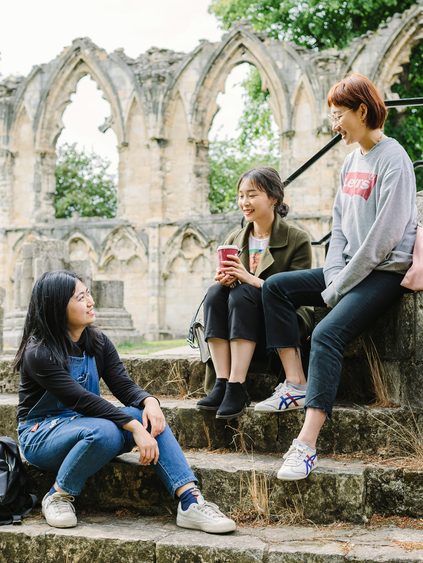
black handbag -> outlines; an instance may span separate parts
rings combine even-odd
[[[198,319],[199,312],[202,306],[205,299],[205,296],[204,296],[197,309],[190,323],[187,339],[186,339],[191,348],[195,349],[199,349],[200,353],[200,358],[203,363],[205,363],[211,358],[209,348],[204,336],[204,326],[203,322]]]

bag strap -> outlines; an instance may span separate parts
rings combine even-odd
[[[196,320],[198,316],[200,310],[204,302],[207,295],[207,291],[200,303],[192,319],[191,324],[193,324]]]
[[[198,315],[207,295],[207,291],[206,293],[202,299],[190,323],[189,328],[188,335],[186,339],[188,344],[193,348],[198,348],[198,346],[195,342],[194,325],[197,320]]]

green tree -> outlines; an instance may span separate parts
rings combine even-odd
[[[216,140],[210,143],[209,150],[209,159],[210,171],[209,182],[210,186],[209,197],[210,209],[213,214],[237,209],[236,194],[236,185],[241,174],[255,166],[271,166],[278,169],[279,165],[279,139],[277,130],[272,125],[272,115],[269,103],[269,91],[263,91],[260,75],[252,66],[246,79],[242,81],[244,103],[248,105],[248,110],[241,115],[237,130],[238,134],[236,138],[221,140]]]
[[[76,143],[72,144],[65,144],[59,147],[58,151],[55,175],[56,180],[55,211],[57,218],[68,218],[76,214],[82,217],[99,217],[110,218],[116,215],[117,200],[115,178],[109,171],[110,161],[93,152],[89,153],[77,148]]]
[[[218,213],[236,210],[238,208],[236,197],[236,188],[239,177],[250,168],[258,166],[271,166],[277,169],[279,165],[279,160],[278,156],[269,152],[265,153],[260,151],[245,151],[241,148],[239,139],[231,139],[227,140],[210,142],[209,155],[210,174],[209,178],[210,186],[209,197],[210,209],[212,213]]]
[[[414,161],[423,159],[423,106],[417,106],[403,109],[399,111],[395,109],[390,109],[388,119],[385,127],[385,131],[387,135],[395,137],[407,150],[412,160]],[[423,43],[419,43],[412,51],[409,64],[405,65],[398,83],[393,86],[392,90],[398,94],[400,98],[415,97],[423,97],[423,74],[421,68],[421,62],[423,59]],[[420,182],[418,186],[420,190],[423,189],[421,173],[421,168],[417,174]]]
[[[332,47],[342,49],[353,39],[370,30],[376,30],[381,23],[398,12],[402,12],[414,4],[414,0],[283,0],[212,0],[208,10],[217,17],[224,29],[228,29],[239,20],[247,20],[255,30],[265,32],[275,39],[292,40],[298,45],[318,50]],[[408,151],[412,160],[423,159],[423,107],[415,107],[399,112],[390,109],[386,126],[386,133],[398,139]],[[268,123],[262,118],[266,113],[268,106],[265,102],[265,96],[255,88],[258,72],[254,69],[246,86],[247,99],[246,108],[241,124],[240,138],[264,137],[268,132]],[[409,65],[405,66],[399,83],[392,88],[402,97],[423,97],[423,76],[421,72],[421,62],[423,58],[423,44],[419,43],[412,51]]]
[[[288,0],[281,1],[277,0],[212,0],[209,6],[209,11],[217,17],[224,29],[228,29],[236,22],[243,19],[248,21],[256,31],[264,31],[273,38],[277,39],[290,40],[301,46],[320,49],[332,47],[343,48],[354,38],[370,30],[374,30],[385,20],[396,13],[400,13],[415,4],[415,0]]]

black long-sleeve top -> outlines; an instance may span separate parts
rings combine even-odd
[[[68,370],[60,366],[52,359],[51,354],[47,347],[43,345],[37,347],[30,343],[24,353],[21,369],[21,378],[19,390],[18,420],[25,419],[30,411],[42,396],[46,390],[50,392],[67,407],[85,416],[109,419],[121,427],[133,419],[103,398],[93,393],[88,391],[72,378]],[[103,332],[99,334],[100,344],[99,349],[95,354],[95,360],[99,377],[103,379],[114,396],[126,406],[132,406],[141,407],[144,400],[151,395],[131,380],[113,344]],[[73,345],[70,355],[81,357],[85,351],[82,339]]]

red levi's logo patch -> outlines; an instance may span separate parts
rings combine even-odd
[[[363,197],[366,201],[369,197],[376,183],[377,179],[377,175],[372,173],[358,172],[348,172],[345,178],[342,191],[347,194],[352,195],[350,196],[357,195]]]

